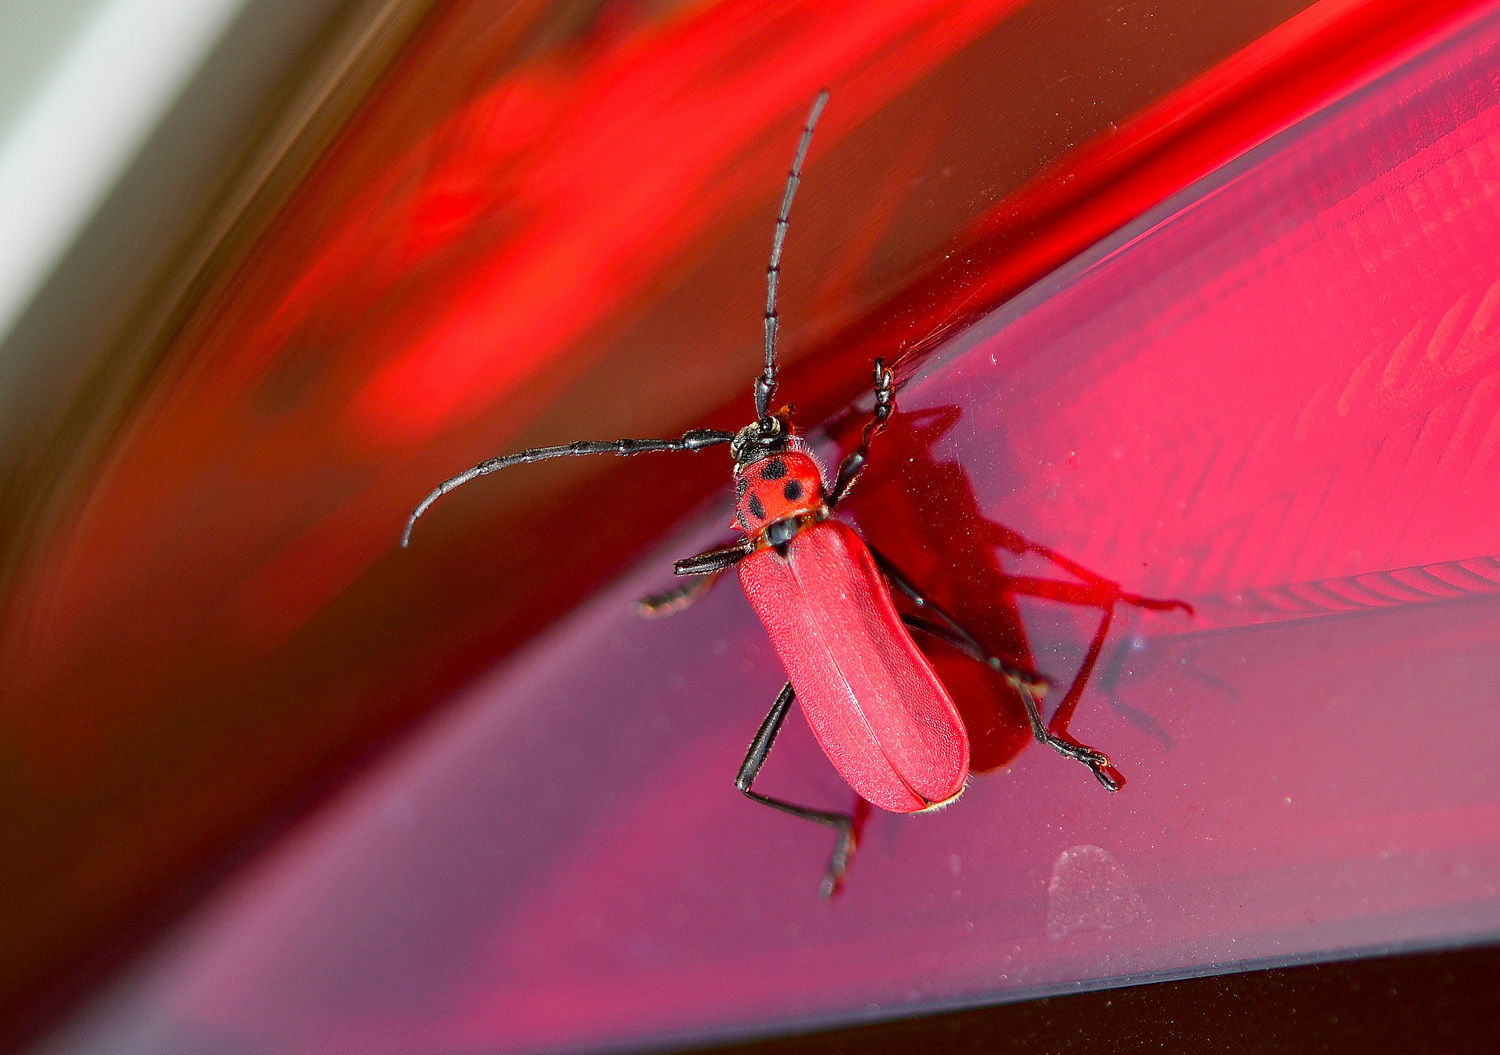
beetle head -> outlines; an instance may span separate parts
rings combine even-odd
[[[790,423],[790,408],[786,407],[778,413],[753,422],[738,431],[730,446],[731,453],[735,460],[737,473],[753,462],[788,449],[794,444],[794,430]]]

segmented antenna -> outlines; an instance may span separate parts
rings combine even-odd
[[[815,126],[829,97],[829,91],[823,88],[816,97],[807,118],[787,179],[774,233],[770,259],[767,269],[767,296],[764,320],[765,358],[763,373],[757,377],[754,390],[756,414],[763,429],[769,428],[770,420],[768,409],[776,386],[776,344],[778,324],[777,303],[777,287],[783,246],[788,227],[788,218],[793,199],[800,181],[801,170]]]
[[[693,429],[676,440],[654,439],[623,439],[612,441],[579,441],[569,444],[535,448],[487,460],[443,482],[420,502],[409,517],[401,538],[401,547],[408,546],[414,525],[420,516],[439,498],[471,480],[508,467],[556,457],[598,454],[612,454],[623,456],[662,451],[693,451],[733,441],[735,434],[711,429]]]

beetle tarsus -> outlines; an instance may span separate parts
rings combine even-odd
[[[819,889],[820,897],[831,897],[841,889],[857,844],[858,834],[868,807],[859,799],[852,814],[843,814],[814,809],[764,795],[753,790],[753,783],[765,761],[795,697],[792,685],[789,680],[784,685],[752,741],[735,780],[736,787],[749,799],[782,812],[834,828],[839,834],[827,871]]]
[[[1051,747],[1061,755],[1079,762],[1088,767],[1103,786],[1110,792],[1118,791],[1127,781],[1111,763],[1107,755],[1096,749],[1079,743],[1072,738],[1050,728],[1043,722],[1036,698],[1028,688],[1020,687],[1019,692],[1027,714],[1033,736],[1036,741]],[[1054,715],[1053,724],[1058,721]]]
[[[818,888],[818,897],[825,899],[831,898],[842,892],[857,844],[857,839],[852,818],[849,823],[842,827],[826,872]]]
[[[865,467],[873,438],[880,432],[895,409],[894,396],[894,374],[885,367],[881,358],[874,359],[874,383],[875,403],[870,420],[863,429],[859,445],[842,460],[837,471],[834,484],[829,492],[828,506],[833,509],[847,495]]]
[[[638,616],[649,619],[659,618],[675,614],[688,608],[708,592],[717,581],[722,573],[722,569],[706,573],[696,579],[676,588],[643,597],[634,602],[633,609]]]

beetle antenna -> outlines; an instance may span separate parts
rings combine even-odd
[[[407,547],[416,521],[437,499],[474,479],[508,467],[558,457],[597,454],[612,454],[623,456],[662,451],[694,451],[716,445],[730,443],[735,434],[711,429],[693,429],[678,439],[623,439],[612,441],[579,441],[569,444],[534,448],[487,460],[443,482],[420,502],[409,517],[401,538],[401,547]]]
[[[801,171],[815,126],[829,98],[829,91],[825,88],[819,92],[813,103],[803,130],[787,179],[773,237],[773,243],[767,271],[767,296],[764,320],[764,371],[756,379],[754,393],[757,418],[763,429],[768,428],[771,419],[768,410],[776,384],[776,345],[778,324],[777,289],[783,245],[788,228],[788,218],[793,199],[800,181]]]

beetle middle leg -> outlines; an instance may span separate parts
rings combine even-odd
[[[765,761],[795,697],[792,685],[789,680],[777,696],[771,710],[755,735],[735,780],[736,787],[750,799],[783,812],[834,828],[838,834],[834,850],[818,892],[820,897],[831,897],[841,888],[857,844],[859,823],[856,814],[842,814],[805,807],[767,796],[753,790],[752,785]]]
[[[708,592],[725,571],[751,552],[752,547],[747,538],[674,562],[674,574],[681,576],[693,576],[692,580],[682,586],[641,598],[634,603],[635,612],[644,618],[653,618],[673,614],[690,606]]]

